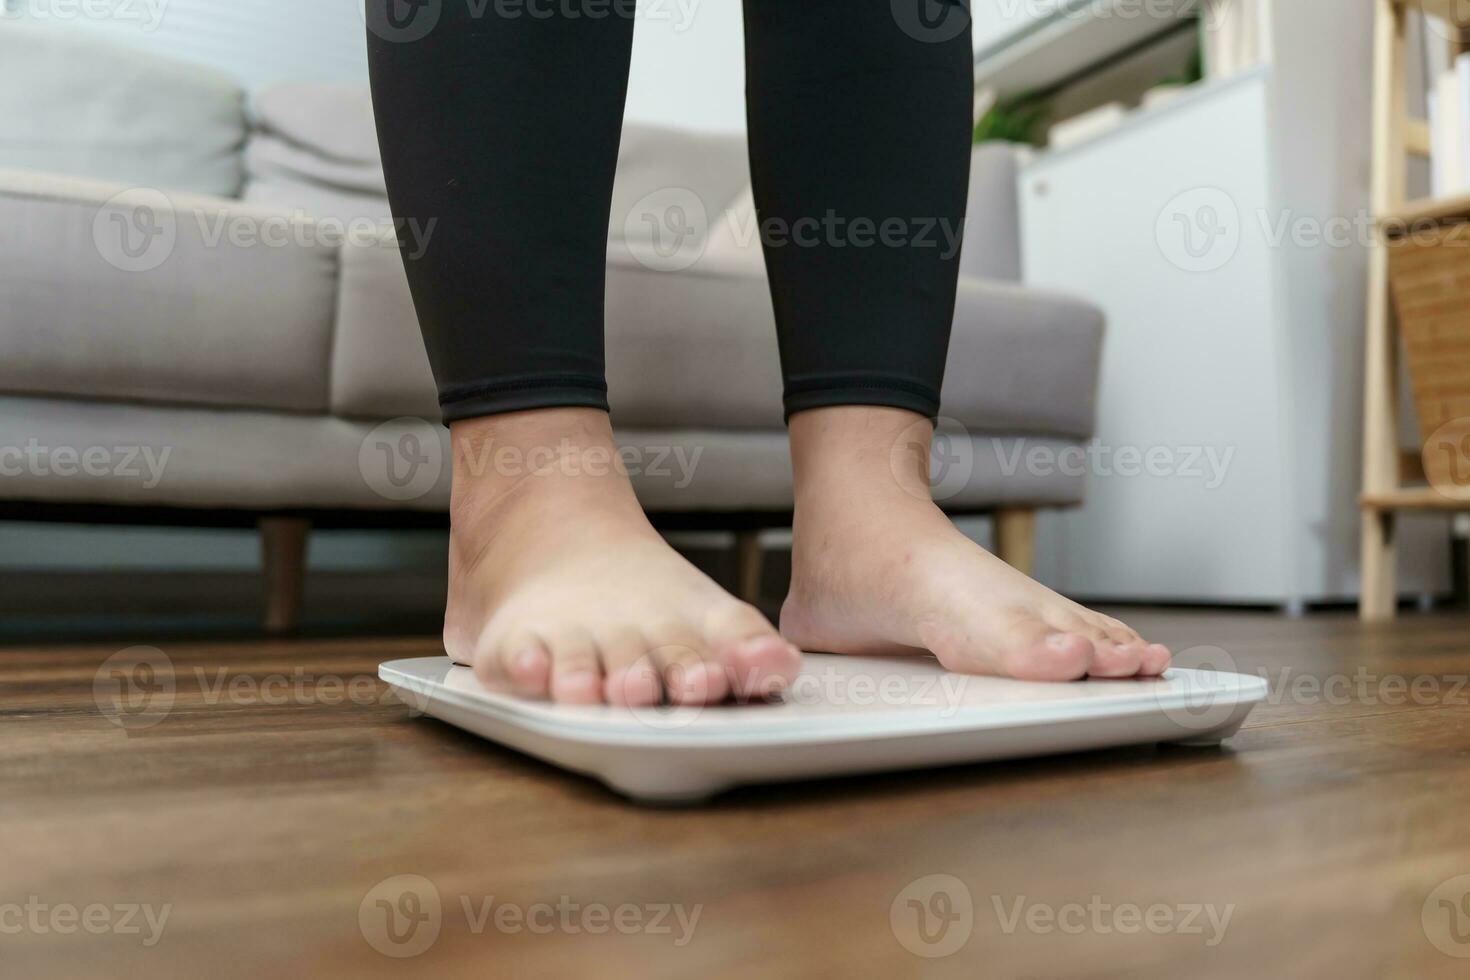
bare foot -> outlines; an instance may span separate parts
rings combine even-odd
[[[1076,604],[1028,578],[965,537],[928,497],[929,426],[919,415],[897,409],[854,406],[808,411],[792,416],[791,437],[797,489],[791,590],[781,613],[782,634],[805,650],[865,654],[931,651],[952,671],[1064,682],[1088,676],[1115,678],[1162,674],[1170,661],[1168,648],[1147,642],[1125,624]]]
[[[520,694],[570,703],[653,704],[664,698],[678,704],[713,703],[732,695],[759,696],[788,684],[799,668],[799,655],[756,609],[735,599],[668,546],[644,516],[625,474],[617,466],[617,450],[606,413],[585,409],[552,409],[484,417],[455,424],[449,590],[444,633],[446,652],[488,682],[509,685]]]

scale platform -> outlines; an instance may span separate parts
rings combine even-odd
[[[1233,735],[1268,690],[1263,678],[1213,671],[1170,669],[1162,678],[1041,683],[953,674],[926,657],[879,658],[805,654],[802,673],[779,700],[700,707],[569,706],[527,700],[485,687],[470,671],[445,657],[399,660],[381,664],[378,675],[413,709],[560,767],[598,779],[617,792],[641,803],[697,803],[736,785],[802,780],[859,773],[916,769],[1159,742],[1211,746]]]

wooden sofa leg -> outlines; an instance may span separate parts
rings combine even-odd
[[[1032,575],[1036,512],[1034,508],[1006,508],[994,512],[994,532],[996,552],[1001,559],[1027,575]]]
[[[258,524],[261,537],[264,598],[263,627],[268,633],[285,633],[298,629],[302,604],[305,564],[310,523],[302,518],[261,518]]]
[[[754,605],[760,599],[763,564],[763,555],[757,530],[735,532],[738,597]]]

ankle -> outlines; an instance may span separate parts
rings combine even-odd
[[[843,406],[800,412],[791,418],[790,435],[797,511],[829,510],[844,503],[897,506],[912,503],[930,504],[929,477],[930,443],[933,431],[931,421],[912,411],[878,406]]]
[[[452,469],[451,516],[471,515],[482,521],[488,512],[550,496],[564,499],[568,495],[617,500],[624,490],[631,498],[631,487],[621,462],[607,412],[583,408],[556,408],[485,416],[451,424]]]

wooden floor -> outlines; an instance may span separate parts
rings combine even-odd
[[[1222,647],[1241,670],[1270,677],[1274,694],[1224,751],[1152,748],[737,792],[702,810],[637,810],[596,786],[410,714],[370,678],[378,661],[439,652],[431,639],[163,644],[176,689],[169,711],[108,717],[107,646],[0,648],[0,974],[17,977],[170,976],[708,977],[763,975],[781,977],[1450,977],[1470,974],[1469,931],[1470,836],[1470,618],[1429,615],[1369,629],[1337,614],[1293,622],[1265,615],[1125,614],[1171,645]]]

